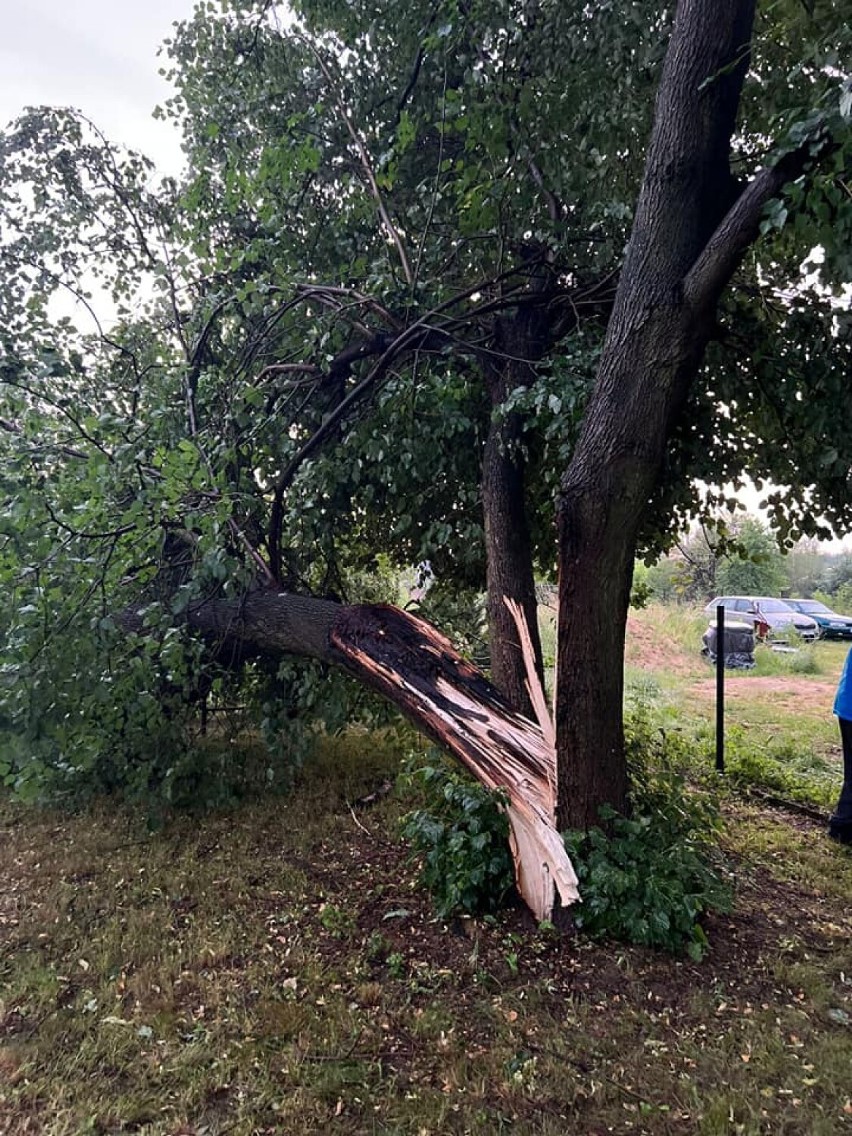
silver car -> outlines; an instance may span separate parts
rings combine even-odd
[[[790,605],[778,598],[757,596],[722,596],[714,599],[705,609],[705,614],[711,617],[715,615],[716,609],[719,605],[725,607],[726,619],[750,623],[756,627],[762,622],[768,626],[772,634],[795,632],[803,639],[811,641],[819,638],[819,628],[815,620],[794,610]]]

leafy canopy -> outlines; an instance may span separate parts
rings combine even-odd
[[[147,161],[108,141],[76,113],[44,108],[27,111],[0,140],[0,408],[4,722],[13,738],[1,769],[17,783],[110,774],[119,753],[150,756],[141,786],[167,782],[194,720],[190,699],[229,686],[228,659],[212,669],[183,623],[186,610],[210,596],[237,597],[260,582],[348,599],[373,597],[375,575],[428,559],[447,586],[479,588],[485,575],[479,465],[492,414],[520,414],[535,556],[543,572],[552,572],[554,493],[582,419],[629,231],[671,13],[669,6],[619,0],[597,5],[441,0],[401,6],[302,2],[291,17],[263,0],[201,3],[166,46],[176,97],[163,109],[182,129],[187,167],[180,181],[155,182]],[[831,158],[768,210],[760,252],[744,263],[720,313],[718,335],[678,430],[644,533],[647,549],[663,548],[685,518],[700,510],[694,478],[721,485],[746,473],[790,487],[773,500],[775,525],[788,538],[852,521],[848,309],[837,303],[851,272],[849,31],[834,4],[786,1],[761,7],[734,161],[739,180],[801,138],[831,138]],[[249,670],[247,703],[263,718],[272,698],[341,721],[354,696],[274,668]],[[491,393],[519,358],[529,366],[495,411]],[[800,267],[818,245],[825,253],[812,283]],[[145,614],[131,630],[121,616],[131,606]]]

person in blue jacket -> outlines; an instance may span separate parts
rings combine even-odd
[[[845,844],[852,844],[852,649],[847,656],[841,676],[834,703],[834,713],[838,718],[842,743],[844,766],[844,780],[839,800],[836,809],[829,822],[829,836]]]

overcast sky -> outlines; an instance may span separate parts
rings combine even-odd
[[[153,108],[168,97],[172,89],[158,73],[165,60],[156,56],[159,45],[170,35],[173,22],[190,17],[195,0],[140,0],[134,4],[121,0],[0,0],[3,34],[0,44],[0,128],[6,127],[27,105],[73,106],[88,116],[110,139],[144,151],[164,173],[177,173],[181,165],[177,130],[170,124],[152,119]]]

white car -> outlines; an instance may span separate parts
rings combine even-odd
[[[767,624],[772,634],[794,632],[804,639],[810,641],[819,638],[819,627],[815,620],[796,611],[784,601],[773,597],[751,596],[721,596],[711,601],[705,609],[705,614],[712,618],[716,613],[716,608],[720,605],[725,608],[726,620],[751,623],[757,631],[760,622]]]

